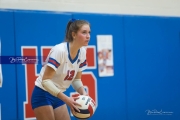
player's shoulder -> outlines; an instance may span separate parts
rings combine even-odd
[[[81,47],[80,50],[80,55],[83,59],[86,55],[86,47]]]
[[[66,50],[66,42],[62,42],[62,43],[57,44],[53,47],[53,51],[65,52]]]
[[[82,53],[86,53],[86,46],[85,48],[84,46],[80,48],[80,50]]]

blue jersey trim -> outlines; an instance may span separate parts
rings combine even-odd
[[[72,64],[78,59],[78,56],[80,51],[79,49],[76,56],[72,61],[72,59],[70,55],[69,47],[69,43],[67,43],[68,55],[68,57]]]

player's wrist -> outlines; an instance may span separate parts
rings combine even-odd
[[[88,96],[90,95],[86,93],[85,95]]]
[[[84,91],[82,95],[89,96],[87,92]]]
[[[85,91],[83,86],[82,86],[77,90],[76,91],[81,95],[83,95],[87,92]]]

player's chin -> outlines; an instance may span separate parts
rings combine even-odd
[[[84,43],[83,47],[84,46],[88,46],[88,42]]]

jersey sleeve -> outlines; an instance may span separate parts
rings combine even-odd
[[[86,49],[84,48],[82,48],[81,53],[81,61],[79,67],[79,72],[85,70],[87,67],[86,54]]]
[[[52,49],[50,52],[47,62],[47,66],[51,67],[52,68],[56,71],[60,65],[62,60],[60,59],[62,59],[61,55],[62,57],[62,52],[60,50],[56,49]]]

